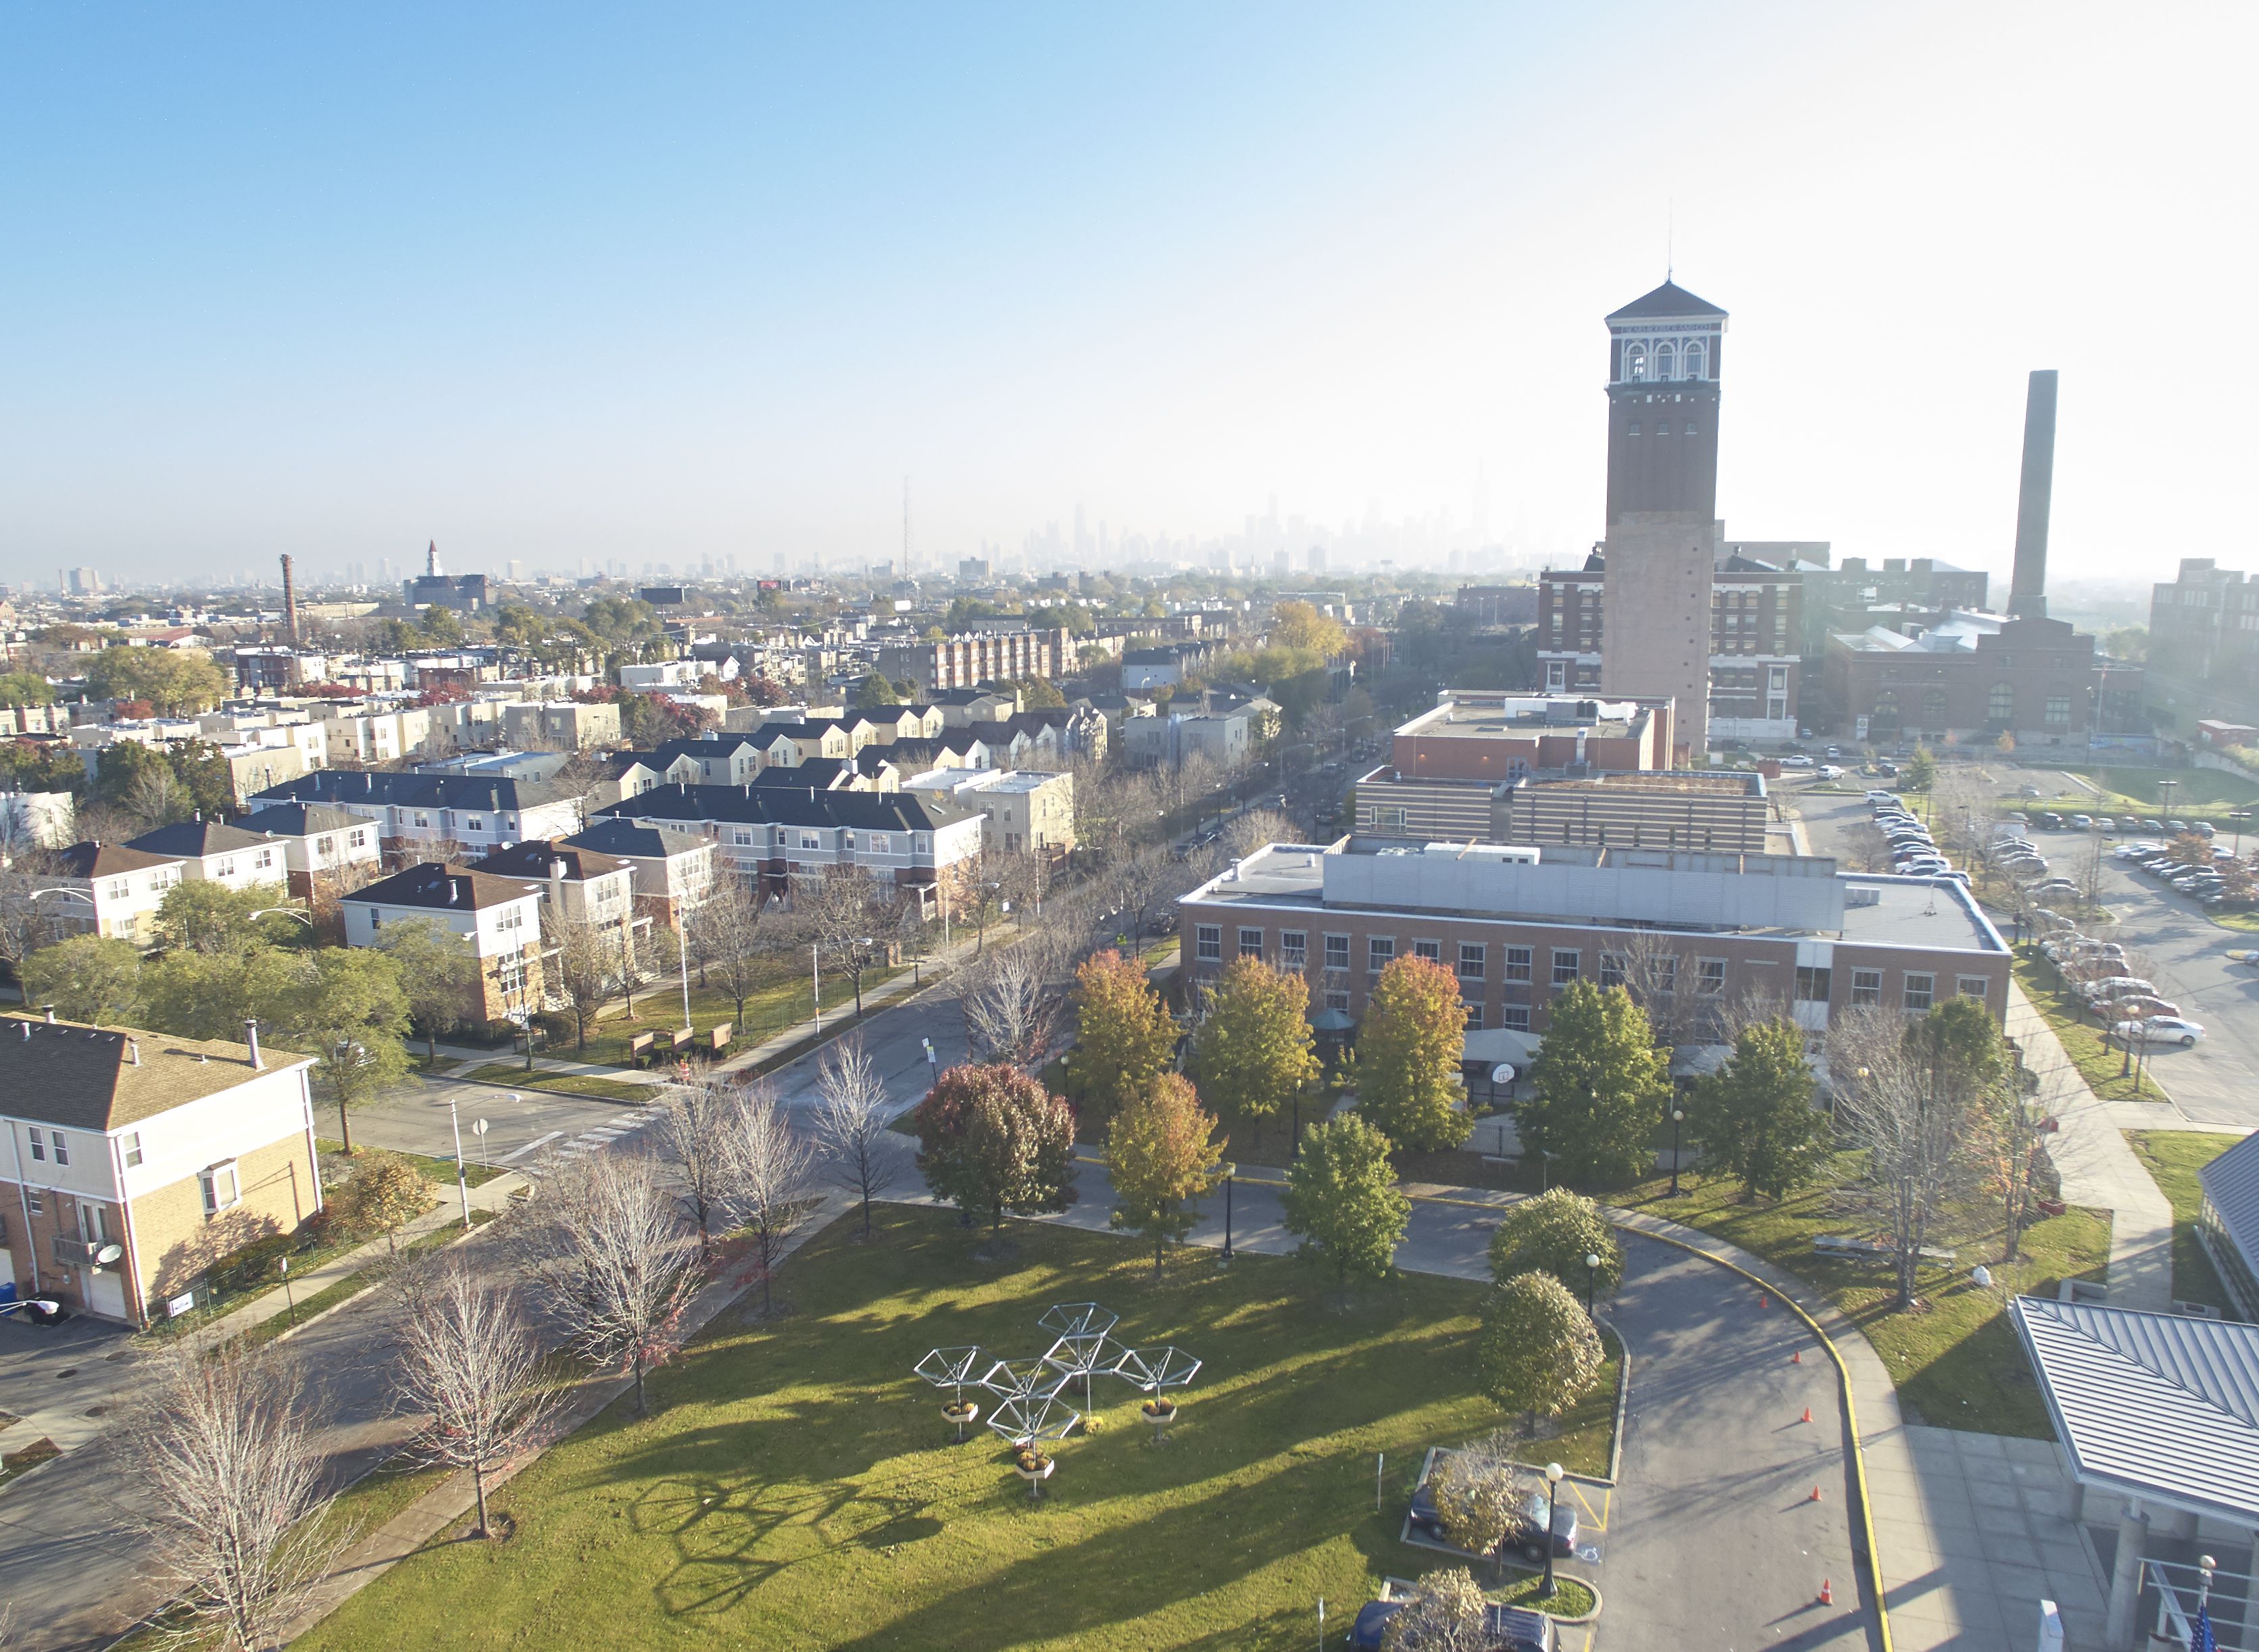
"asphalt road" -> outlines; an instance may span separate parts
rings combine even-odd
[[[2259,949],[2259,936],[2220,929],[2192,901],[2112,861],[2106,873],[2106,902],[2120,919],[2112,936],[2150,961],[2149,975],[2163,996],[2206,1029],[2207,1038],[2192,1050],[2152,1047],[2149,1057],[2178,1114],[2191,1123],[2259,1128],[2259,972],[2226,957],[2229,950]],[[1849,828],[1866,822],[1871,811],[1858,795],[1843,798],[1806,794],[1798,799],[1813,853],[1839,853]],[[2056,869],[2071,876],[2086,846],[2081,833],[2033,831],[2032,840]],[[2008,771],[2004,791],[2011,799],[2029,772]],[[2042,783],[2050,789],[2076,789],[2068,778],[2050,773]]]

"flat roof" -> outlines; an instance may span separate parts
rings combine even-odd
[[[1447,701],[1400,725],[1394,733],[1426,738],[1440,737],[1480,739],[1581,731],[1607,737],[1628,737],[1645,723],[1650,709],[1631,700],[1602,700],[1595,697],[1531,695]]]
[[[1544,844],[1537,850],[1543,865],[1599,871],[1619,865],[1650,872],[1658,858],[1667,858],[1673,879],[1682,886],[1699,877],[1830,880],[1845,894],[1841,929],[1763,923],[1714,925],[1673,921],[1660,914],[1654,919],[1460,906],[1455,916],[1584,928],[1656,929],[1678,933],[1721,933],[1824,937],[1857,944],[2007,956],[2007,945],[1961,885],[1952,880],[1837,872],[1828,858],[1698,851],[1635,850],[1572,844]],[[1405,840],[1351,837],[1332,844],[1275,843],[1258,851],[1185,896],[1183,902],[1329,909],[1324,895],[1326,862],[1329,857],[1400,854],[1458,858],[1472,852],[1487,865],[1515,851],[1510,845],[1411,844]],[[1408,913],[1430,909],[1424,906],[1336,901],[1329,909]]]
[[[1507,780],[1404,774],[1393,763],[1383,763],[1356,780],[1358,785],[1369,783],[1473,787],[1495,792],[1511,789],[1540,789],[1564,794],[1572,789],[1605,787],[1615,793],[1735,795],[1759,798],[1766,795],[1764,778],[1753,771],[1699,771],[1613,770],[1572,776],[1559,768],[1540,768]]]

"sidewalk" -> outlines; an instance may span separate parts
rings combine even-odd
[[[2040,1086],[2037,1100],[2061,1125],[2048,1148],[2060,1174],[2064,1201],[2113,1212],[2111,1250],[2106,1277],[2110,1305],[2157,1312],[2171,1311],[2172,1209],[2122,1135],[2120,1108],[2097,1098],[2072,1064],[2053,1030],[2018,985],[2011,983],[2006,1032],[2019,1042]],[[2170,1121],[2164,1109],[2148,1107],[2162,1124]]]

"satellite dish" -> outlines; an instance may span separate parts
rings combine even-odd
[[[95,1260],[98,1265],[110,1265],[120,1260],[124,1253],[121,1246],[116,1243],[110,1243],[103,1246],[96,1251]]]
[[[1493,1068],[1490,1075],[1492,1083],[1495,1085],[1507,1085],[1513,1082],[1516,1075],[1515,1069],[1511,1064],[1500,1063]]]

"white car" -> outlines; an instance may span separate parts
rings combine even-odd
[[[1823,764],[1819,766],[1816,772],[1818,778],[1824,780],[1841,779],[1844,772],[1839,765]]]
[[[1885,789],[1870,789],[1865,794],[1865,800],[1871,804],[1883,804],[1896,805],[1899,801],[1898,794]]]
[[[2165,846],[2151,841],[2142,840],[2120,845],[2112,852],[2116,859],[2129,861],[2163,852]]]
[[[1814,760],[1807,755],[1798,754],[1785,757],[1780,759],[1782,767],[1801,769],[1814,767]]]
[[[2204,1028],[2198,1023],[2173,1016],[2154,1015],[2142,1020],[2130,1020],[2117,1022],[2112,1030],[2121,1041],[2133,1042],[2145,1040],[2149,1043],[2177,1043],[2184,1048],[2192,1047],[2206,1036]]]

